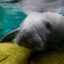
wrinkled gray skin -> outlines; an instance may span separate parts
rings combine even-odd
[[[46,13],[31,13],[24,21],[20,26],[20,30],[16,38],[16,40],[17,44],[21,45],[21,42],[23,42],[31,46],[35,46],[33,47],[37,50],[43,50],[45,48],[46,44],[50,44],[47,42],[51,42],[53,44],[59,44],[61,40],[62,41],[64,38],[64,17],[58,14],[49,12],[44,12]]]
[[[26,13],[27,13],[28,16],[23,23],[24,24],[21,24],[20,28],[20,32],[19,32],[17,37],[16,40],[17,43],[20,44],[20,42],[25,40],[27,43],[28,44],[35,47],[37,50],[43,50],[44,49],[46,45],[45,46],[46,42],[50,41],[48,42],[57,43],[58,42],[59,44],[59,41],[63,40],[63,37],[62,36],[64,35],[63,33],[64,27],[63,28],[64,21],[62,16],[58,14],[54,14],[56,13],[60,13],[63,12],[64,8],[64,0],[19,0],[19,5],[21,9],[22,10]],[[46,12],[56,12],[54,13],[44,13]],[[60,35],[61,37],[59,37]]]

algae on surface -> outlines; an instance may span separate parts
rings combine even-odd
[[[7,42],[5,43],[0,43],[0,64],[28,64],[26,63],[28,59],[28,58],[30,55],[32,51],[31,49],[27,48],[21,46],[21,48],[19,45],[9,42],[10,43]],[[44,53],[34,60],[31,61],[31,64],[64,64],[64,54],[62,51],[61,53],[59,52],[51,51],[53,52],[48,52]]]
[[[31,52],[31,50],[27,48],[18,46],[17,44],[9,43],[0,43],[0,64],[24,64],[26,61]]]

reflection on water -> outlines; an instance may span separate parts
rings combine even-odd
[[[12,3],[13,4],[7,3],[0,3],[0,38],[4,36],[4,35],[17,28],[18,26],[19,28],[20,23],[24,20],[27,15],[25,13],[21,12],[21,10],[19,8],[18,4]]]

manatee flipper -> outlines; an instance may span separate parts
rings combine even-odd
[[[18,29],[16,29],[12,31],[3,37],[0,42],[11,42],[16,36],[19,31],[19,27]]]

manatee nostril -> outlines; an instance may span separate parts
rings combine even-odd
[[[46,22],[45,24],[47,29],[51,30],[51,26],[50,23]]]
[[[17,43],[17,44],[21,45],[22,44],[30,44],[28,42],[30,38],[29,36],[31,35],[27,32],[23,32],[22,34],[19,33],[16,39]]]

